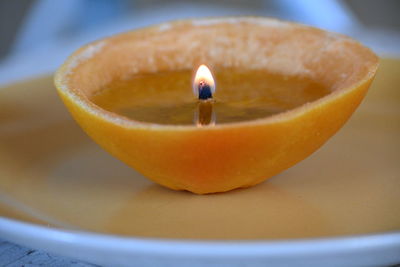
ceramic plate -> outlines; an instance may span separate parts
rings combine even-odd
[[[199,196],[190,193],[172,191],[154,184],[104,151],[86,136],[71,118],[56,94],[51,77],[42,77],[0,88],[0,216],[0,236],[13,242],[102,265],[119,266],[149,266],[158,264],[176,266],[202,266],[207,263],[217,266],[264,266],[268,263],[274,266],[365,266],[400,264],[400,91],[399,60],[383,60],[376,80],[364,102],[344,128],[316,153],[306,160],[258,186],[243,190],[235,190],[228,193]]]

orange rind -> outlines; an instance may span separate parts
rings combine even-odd
[[[370,50],[359,43],[345,36],[302,25],[266,18],[242,17],[226,17],[177,21],[117,35],[86,45],[73,53],[55,74],[55,83],[59,94],[72,115],[86,133],[103,148],[156,183],[177,190],[186,190],[199,194],[222,192],[255,185],[279,173],[304,159],[320,147],[343,126],[363,99],[378,67],[378,57]],[[114,80],[130,78],[134,74],[193,69],[205,62],[213,67],[225,68],[263,69],[269,72],[285,75],[309,77],[329,88],[331,93],[317,100],[285,112],[264,118],[234,123],[217,124],[211,127],[199,127],[188,125],[162,125],[136,121],[105,110],[91,102],[90,97]]]

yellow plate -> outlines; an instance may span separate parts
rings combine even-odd
[[[379,233],[400,230],[400,78],[398,74],[400,60],[383,60],[376,79],[365,101],[347,125],[319,151],[303,162],[256,187],[219,194],[198,196],[190,193],[171,191],[150,182],[139,174],[114,158],[94,144],[72,120],[56,94],[51,77],[43,77],[11,85],[0,90],[0,216],[62,228],[139,237],[241,240],[291,239]]]

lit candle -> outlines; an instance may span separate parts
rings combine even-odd
[[[216,119],[216,115],[213,109],[213,95],[216,89],[215,82],[211,72],[207,66],[203,64],[197,69],[195,77],[193,81],[193,91],[195,95],[199,100],[195,114],[195,124],[199,127],[207,126],[211,126],[215,125]]]
[[[301,25],[264,18],[243,18],[239,17],[181,21],[165,24],[111,37],[84,47],[75,52],[58,71],[55,79],[58,92],[75,119],[94,140],[117,157],[157,183],[176,190],[186,190],[200,194],[228,191],[237,188],[253,186],[275,175],[307,157],[326,142],[346,122],[363,98],[375,74],[379,61],[374,53],[350,38]],[[213,74],[218,83],[217,100],[215,94],[215,83],[209,70],[204,65],[200,67],[193,84],[193,91],[198,100],[194,99],[190,88],[192,71],[202,63],[213,66]],[[207,164],[198,164],[206,160]]]

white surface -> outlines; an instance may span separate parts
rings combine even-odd
[[[24,223],[0,217],[0,236],[5,239],[34,248],[41,249],[63,256],[74,258],[101,265],[112,266],[203,266],[207,264],[207,266],[300,266],[309,267],[316,266],[320,267],[329,266],[335,267],[346,266],[389,266],[400,262],[400,232],[363,236],[323,239],[288,241],[233,242],[211,241],[177,240],[131,238],[72,231],[66,231]]]

